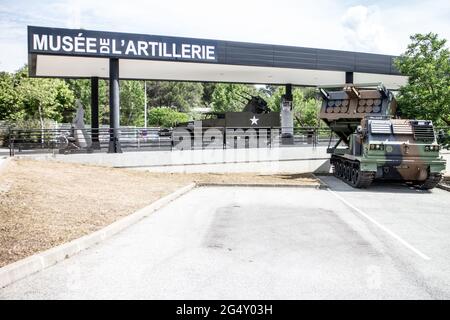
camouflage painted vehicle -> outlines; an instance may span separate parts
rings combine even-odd
[[[432,122],[428,120],[405,120],[392,118],[396,111],[396,101],[394,95],[379,84],[376,88],[347,86],[336,91],[329,89],[319,88],[322,99],[320,117],[339,138],[338,142],[327,151],[332,154],[330,161],[334,169],[335,176],[356,188],[367,188],[374,179],[399,180],[413,183],[423,189],[432,189],[440,182],[446,162],[439,155],[440,146],[437,142]],[[340,147],[341,143],[345,144],[344,148]]]

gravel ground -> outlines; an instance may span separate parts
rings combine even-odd
[[[21,160],[12,160],[0,175],[0,267],[38,252],[77,238],[97,230],[141,208],[191,182],[214,183],[270,184],[303,185],[318,185],[317,181],[312,175],[302,174],[262,175],[258,174],[179,174],[157,173],[64,163],[52,161]]]

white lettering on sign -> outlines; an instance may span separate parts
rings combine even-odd
[[[199,45],[192,45],[192,58],[197,59],[195,58],[200,59],[201,59],[201,54],[200,56],[201,48]]]
[[[213,46],[207,46],[206,49],[207,50],[206,57],[207,60],[214,60],[215,58],[215,47]]]
[[[44,35],[39,38],[39,35],[35,34],[33,36],[33,48],[34,50],[38,50],[47,51],[48,49],[48,36]]]
[[[156,42],[148,42],[148,43],[151,48],[151,54],[152,56],[156,56],[156,46],[159,44]]]
[[[52,34],[49,38],[49,49],[53,51],[59,51],[61,46],[61,38],[59,37],[53,37]]]
[[[126,55],[132,53],[135,55],[137,55],[137,53],[136,49],[134,45],[134,42],[130,41],[128,43],[127,49],[126,47],[125,53]],[[139,46],[139,41],[138,44]]]
[[[148,47],[148,43],[144,41],[138,41],[138,55],[141,56],[143,55],[148,56],[148,50],[147,52]],[[131,40],[130,42],[132,42]]]
[[[172,56],[175,58],[181,58],[181,54],[177,54],[177,47],[175,43],[173,43],[172,46]]]
[[[187,59],[191,58],[191,51],[190,53],[191,48],[190,45],[186,44],[182,44],[182,58],[186,58]]]
[[[73,40],[72,38],[68,36],[64,36],[62,40],[62,49],[67,52],[69,52],[73,51]]]
[[[116,39],[112,39],[112,49],[113,47],[112,52],[114,54],[120,54],[122,53],[121,50],[118,50],[116,44]]]
[[[87,38],[86,41],[86,52],[89,53],[96,53],[96,44],[97,40],[94,38]]]
[[[167,52],[167,44],[165,43],[163,43],[163,49],[164,53],[163,56],[166,57],[172,57],[172,56],[171,54]]]
[[[109,54],[110,52],[110,39],[107,39],[101,38],[99,42],[100,42],[100,53],[103,54]]]
[[[76,37],[74,39],[75,52],[85,52],[85,39],[86,38],[82,37],[82,33],[81,33]]]
[[[122,39],[118,36],[114,37],[97,37],[86,34],[89,32],[80,32],[74,35],[36,34],[32,34],[31,40],[32,50],[36,51],[60,53],[62,52],[68,54],[72,53],[78,55],[86,54],[91,56],[100,55],[116,55],[130,57],[146,57],[165,58],[169,60],[175,59],[194,60],[216,60],[216,46],[207,44],[167,42],[146,41],[141,37],[137,39]]]

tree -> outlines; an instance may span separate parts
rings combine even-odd
[[[398,99],[398,111],[401,116],[407,118],[419,118],[432,120],[436,123],[446,124],[450,127],[450,51],[445,45],[446,39],[439,39],[437,34],[433,33],[427,34],[416,34],[410,37],[411,41],[405,53],[395,60],[395,65],[401,73],[409,77],[406,85],[400,88]]]
[[[277,86],[271,85],[265,85],[265,86],[260,88],[259,91],[265,95],[268,96],[272,96],[275,92],[277,90]]]
[[[62,122],[71,122],[73,119],[76,111],[75,100],[75,96],[73,92],[64,81],[58,80],[55,84],[56,95],[55,96],[56,110],[55,110],[58,114],[58,119]]]
[[[76,99],[79,99],[85,110],[85,119],[86,123],[90,123],[91,117],[91,81],[86,79],[70,79],[65,81],[73,92]],[[108,81],[99,79],[99,120],[100,124],[109,124],[109,94]],[[74,114],[72,114],[66,122],[71,122]]]
[[[245,97],[249,94],[254,95],[258,94],[254,86],[247,85],[241,84],[225,84],[221,83],[216,85],[212,94],[211,99],[211,104],[213,111],[217,112],[221,112],[242,111],[246,103]]]
[[[189,121],[189,117],[187,114],[180,112],[168,107],[157,107],[155,108],[151,108],[149,112],[149,124],[154,126],[165,127],[171,127],[175,126],[179,123],[185,122]]]
[[[201,83],[187,82],[154,81],[148,81],[147,86],[148,104],[155,107],[162,107],[167,106],[183,112],[189,112],[191,108],[200,107],[202,104],[203,87]]]
[[[0,75],[0,120],[13,121],[22,118],[24,115],[18,103],[19,97],[16,88],[16,82],[13,74],[5,72],[1,72]]]
[[[212,103],[212,96],[217,85],[216,83],[212,83],[204,82],[206,83],[202,83],[203,88],[202,101],[203,105],[206,107],[211,107]]]
[[[126,81],[120,81],[120,114],[121,118],[120,122],[122,126],[135,126],[139,124],[139,119],[143,118],[145,98],[144,85],[143,81],[133,81],[130,80]]]
[[[28,79],[21,82],[18,89],[21,98],[21,102],[25,111],[27,120],[38,119],[40,124],[41,129],[44,129],[44,119],[51,119],[60,120],[60,116],[56,110],[56,91],[54,87],[50,85],[49,79]]]
[[[63,80],[56,79],[30,78],[26,76],[27,72],[27,67],[23,67],[16,75],[16,90],[18,97],[17,102],[18,106],[22,111],[24,115],[23,119],[28,120],[39,120],[40,128],[43,129],[45,120],[49,119],[57,121],[63,121],[63,115],[65,111],[74,109],[74,95]]]

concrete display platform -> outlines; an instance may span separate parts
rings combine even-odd
[[[449,193],[443,190],[421,191],[401,185],[374,184],[369,190],[356,190],[330,176],[321,178],[332,188],[328,190],[310,189],[213,187],[195,189],[133,226],[101,244],[47,269],[0,290],[0,299],[128,298],[145,299],[289,299],[317,298],[364,299],[368,298],[443,299],[450,298],[450,200]]]
[[[97,153],[91,154],[71,154],[67,155],[59,154],[32,154],[15,156],[43,160],[52,160],[76,163],[81,163],[149,171],[156,172],[161,172],[209,173],[246,172],[273,173],[307,173],[311,172],[318,173],[330,173],[329,156],[326,152],[327,147],[321,146],[313,147],[309,145],[302,146],[253,149],[221,149],[199,150],[167,151],[153,151],[127,152],[120,154]],[[450,151],[444,151],[440,153],[447,162],[447,169],[446,174],[450,176]]]
[[[100,153],[86,154],[71,154],[67,155],[57,154],[21,155],[16,157],[30,157],[34,159],[63,161],[68,162],[108,166],[120,168],[126,168],[156,172],[184,172],[188,173],[217,172],[253,172],[270,173],[293,172],[299,173],[314,172],[325,173],[329,171],[329,156],[326,152],[326,147],[313,147],[305,145],[300,147],[253,148],[247,149],[214,149],[192,150],[156,151],[128,152],[117,154]]]

